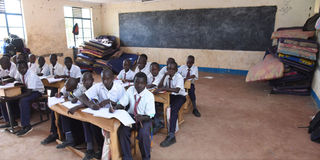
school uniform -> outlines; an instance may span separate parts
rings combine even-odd
[[[49,65],[45,63],[41,68],[38,64],[38,66],[36,72],[37,74],[42,73],[44,77],[45,76],[49,76],[50,74],[50,69]]]
[[[0,66],[0,77],[4,77],[9,76],[13,78],[15,78],[18,72],[16,66],[17,65],[12,62],[10,62],[11,64],[10,68],[5,70]]]
[[[142,69],[140,70],[138,66],[137,66],[135,70],[135,74],[139,72],[142,72],[146,74],[147,76],[150,72],[150,68],[147,67],[147,65]]]
[[[153,84],[157,86],[158,86],[163,76],[164,75],[160,74],[160,71],[157,76],[153,76],[152,73],[149,73],[149,75],[147,75],[148,79],[147,85],[148,83],[148,85]]]
[[[28,69],[34,72],[35,74],[37,72],[38,64],[34,63],[28,62]]]
[[[115,80],[114,79],[112,88],[109,90],[106,88],[102,82],[95,84],[85,92],[85,94],[90,100],[94,99],[98,100],[99,103],[105,100],[109,99],[114,102],[118,102],[123,95],[125,94],[125,90],[123,86],[122,85],[121,81],[117,80]],[[95,138],[97,143],[99,148],[102,149],[103,143],[103,139],[102,133],[100,128],[92,124],[84,122],[83,124],[85,136],[85,139],[87,143],[93,143],[93,137]]]
[[[195,75],[195,78],[191,79],[191,87],[188,91],[189,96],[192,102],[194,109],[196,109],[196,101],[195,90],[195,86],[194,84],[195,80],[198,80],[198,67],[193,65],[191,68],[187,68],[189,67],[186,65],[181,65],[183,66],[179,67],[178,71],[182,76],[184,78],[188,77],[186,76],[188,75],[193,76],[191,75]]]
[[[122,69],[118,75],[117,78],[119,80],[125,80],[123,79],[129,80],[133,80],[135,75],[135,73],[130,69],[126,72],[125,73],[125,69]]]
[[[147,61],[146,66],[149,70],[149,72],[151,72],[151,68],[150,67],[152,63],[153,62],[148,62]]]
[[[60,64],[57,62],[54,67],[51,63],[49,66],[50,70],[50,75],[54,76],[57,75],[64,75],[64,67]]]
[[[159,74],[160,74],[164,75],[167,71],[167,66],[164,66],[164,68],[163,66],[159,72]]]
[[[118,136],[122,152],[122,157],[124,160],[128,159],[132,159],[130,147],[130,136],[132,130],[138,130],[138,135],[137,139],[139,140],[139,145],[142,157],[142,159],[150,159],[150,147],[151,143],[150,136],[150,129],[152,125],[151,120],[149,121],[142,122],[142,126],[138,123],[139,124],[134,124],[132,128],[122,125],[118,128]],[[150,116],[150,118],[154,117],[155,113],[154,95],[149,91],[146,88],[140,93],[137,92],[134,86],[131,86],[126,92],[119,102],[123,106],[129,105],[128,113],[133,117],[137,114]]]
[[[70,69],[70,71],[65,65],[64,70],[64,75],[70,76],[70,77],[74,78],[78,79],[76,78],[81,78],[82,76],[80,67],[79,67],[75,65],[73,63]]]
[[[186,97],[184,97],[188,94],[185,92],[184,85],[184,80],[180,73],[176,72],[174,76],[171,79],[169,75],[166,76],[164,82],[164,86],[165,86],[169,88],[180,88],[179,92],[178,93],[172,92],[170,95],[170,106],[171,110],[170,115],[170,126],[169,135],[173,136],[175,132],[176,126],[176,122],[178,118],[178,113],[180,109],[185,102],[186,101]]]
[[[17,80],[21,81],[24,85],[25,84],[27,89],[31,89],[32,90],[31,94],[27,96],[22,98],[19,100],[20,114],[21,124],[23,127],[31,125],[30,124],[30,108],[31,102],[35,100],[40,97],[44,92],[44,86],[42,82],[38,76],[32,71],[28,69],[25,75],[17,74],[19,75]]]

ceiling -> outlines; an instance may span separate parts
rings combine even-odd
[[[69,0],[71,1],[82,2],[97,3],[114,3],[129,2],[140,2],[143,0]]]

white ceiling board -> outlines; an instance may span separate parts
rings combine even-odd
[[[114,3],[129,2],[140,2],[143,0],[70,0],[68,1],[81,2],[96,3]]]

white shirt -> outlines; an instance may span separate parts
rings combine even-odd
[[[126,92],[119,102],[122,106],[127,106],[129,103],[130,105],[127,113],[134,114],[135,101],[136,102],[141,97],[137,107],[137,114],[144,115],[148,115],[151,119],[155,114],[155,105],[154,96],[150,91],[145,88],[140,94],[138,94],[134,86],[131,86]],[[136,100],[135,98],[136,95]]]
[[[157,86],[158,86],[163,76],[164,75],[160,74],[160,71],[156,77],[155,77],[151,74],[153,73],[149,73],[148,78],[148,85],[153,84]]]
[[[149,70],[149,72],[151,72],[151,68],[150,67],[152,62],[148,62],[147,61],[146,66]]]
[[[44,86],[40,78],[32,71],[28,69],[24,76],[21,75],[19,72],[16,80],[20,81],[26,85],[27,88],[32,90],[33,91],[37,91],[41,93],[44,93]],[[24,77],[24,83],[23,81],[23,77]]]
[[[123,77],[127,77],[124,79],[129,80],[133,80],[135,75],[135,74],[130,68],[128,72],[127,71],[126,73],[124,68],[123,70],[121,70],[117,77],[117,79],[121,80],[125,78]],[[124,76],[125,75],[127,76]]]
[[[112,88],[109,90],[106,88],[102,82],[95,84],[89,89],[85,92],[86,96],[91,100],[93,99],[97,99],[99,102],[99,103],[103,101],[109,99],[114,102],[118,102],[123,95],[124,95],[125,91],[124,87],[122,85],[121,81],[117,80],[115,80],[114,79]]]
[[[28,62],[28,69],[34,72],[35,74],[37,72],[38,64],[34,63]]]
[[[180,95],[185,96],[188,94],[185,92],[184,83],[184,79],[177,71],[173,77],[172,76],[171,84],[170,88],[180,88],[179,92],[177,93],[172,92],[171,94],[176,95]],[[164,82],[164,86],[169,86],[169,76],[168,74],[165,78]]]
[[[4,70],[3,70],[1,66],[0,67],[1,71],[0,69],[0,77],[4,77],[9,76],[13,78],[14,78],[16,77],[18,72],[16,66],[17,65],[12,62],[10,62],[11,64],[9,71],[8,69]]]
[[[160,74],[164,75],[167,71],[167,66],[165,66],[162,68],[161,69],[159,73]]]
[[[65,86],[61,89],[60,93],[61,92],[65,98],[66,96],[70,102],[71,100],[72,102],[73,98],[78,98],[83,94],[86,92],[86,88],[81,84],[78,84],[76,90],[75,88],[72,92],[73,96],[71,96],[70,92],[68,92],[67,93],[66,88]],[[76,97],[73,97],[74,96]]]
[[[53,68],[53,65],[51,64],[49,65],[50,71],[50,75],[63,75],[64,73],[64,68],[61,64],[57,63],[56,64]],[[53,74],[53,70],[54,68],[54,72]]]
[[[76,66],[77,65],[72,64],[71,68],[70,69],[69,71],[68,69],[65,65],[64,70],[64,75],[71,76],[69,77],[76,78],[81,78],[82,76],[80,67]]]
[[[195,75],[195,79],[194,77],[191,81],[193,84],[195,80],[198,80],[198,67],[193,65],[190,69],[190,76]],[[188,68],[189,69],[187,65],[183,65],[179,67],[178,72],[183,76],[181,77],[186,78],[188,72]]]
[[[150,70],[147,66],[147,65],[141,70],[140,71],[138,65],[135,70],[135,74],[141,71],[142,72],[146,74],[147,75],[151,72],[148,70]]]
[[[42,67],[42,69],[38,64],[37,70],[36,74],[37,72],[37,74],[42,73],[44,77],[45,76],[49,76],[50,74],[50,69],[49,65],[45,63]]]

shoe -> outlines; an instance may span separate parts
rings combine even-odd
[[[160,146],[163,147],[167,147],[175,143],[176,143],[176,141],[175,136],[171,137],[173,136],[167,136],[165,140],[160,143]]]
[[[45,145],[53,142],[56,141],[57,137],[58,139],[58,135],[56,134],[50,134],[47,138],[42,141],[41,142],[42,145]]]
[[[64,147],[71,146],[71,147],[75,146],[74,142],[72,141],[66,141],[62,142],[62,143],[57,145],[56,148],[59,149],[66,148]]]
[[[201,117],[201,116],[200,112],[196,109],[193,109],[193,114],[197,117]]]
[[[98,150],[94,155],[94,158],[99,159],[101,159],[102,155],[102,150]]]
[[[5,123],[7,124],[0,125],[0,128],[7,128],[11,127],[9,122]],[[18,124],[15,120],[13,123],[13,127],[18,126]]]
[[[25,136],[26,135],[33,130],[32,126],[30,125],[24,127],[15,134],[18,136]]]
[[[93,159],[95,154],[93,150],[87,150],[85,154],[85,158],[84,156],[83,160],[88,160]]]

